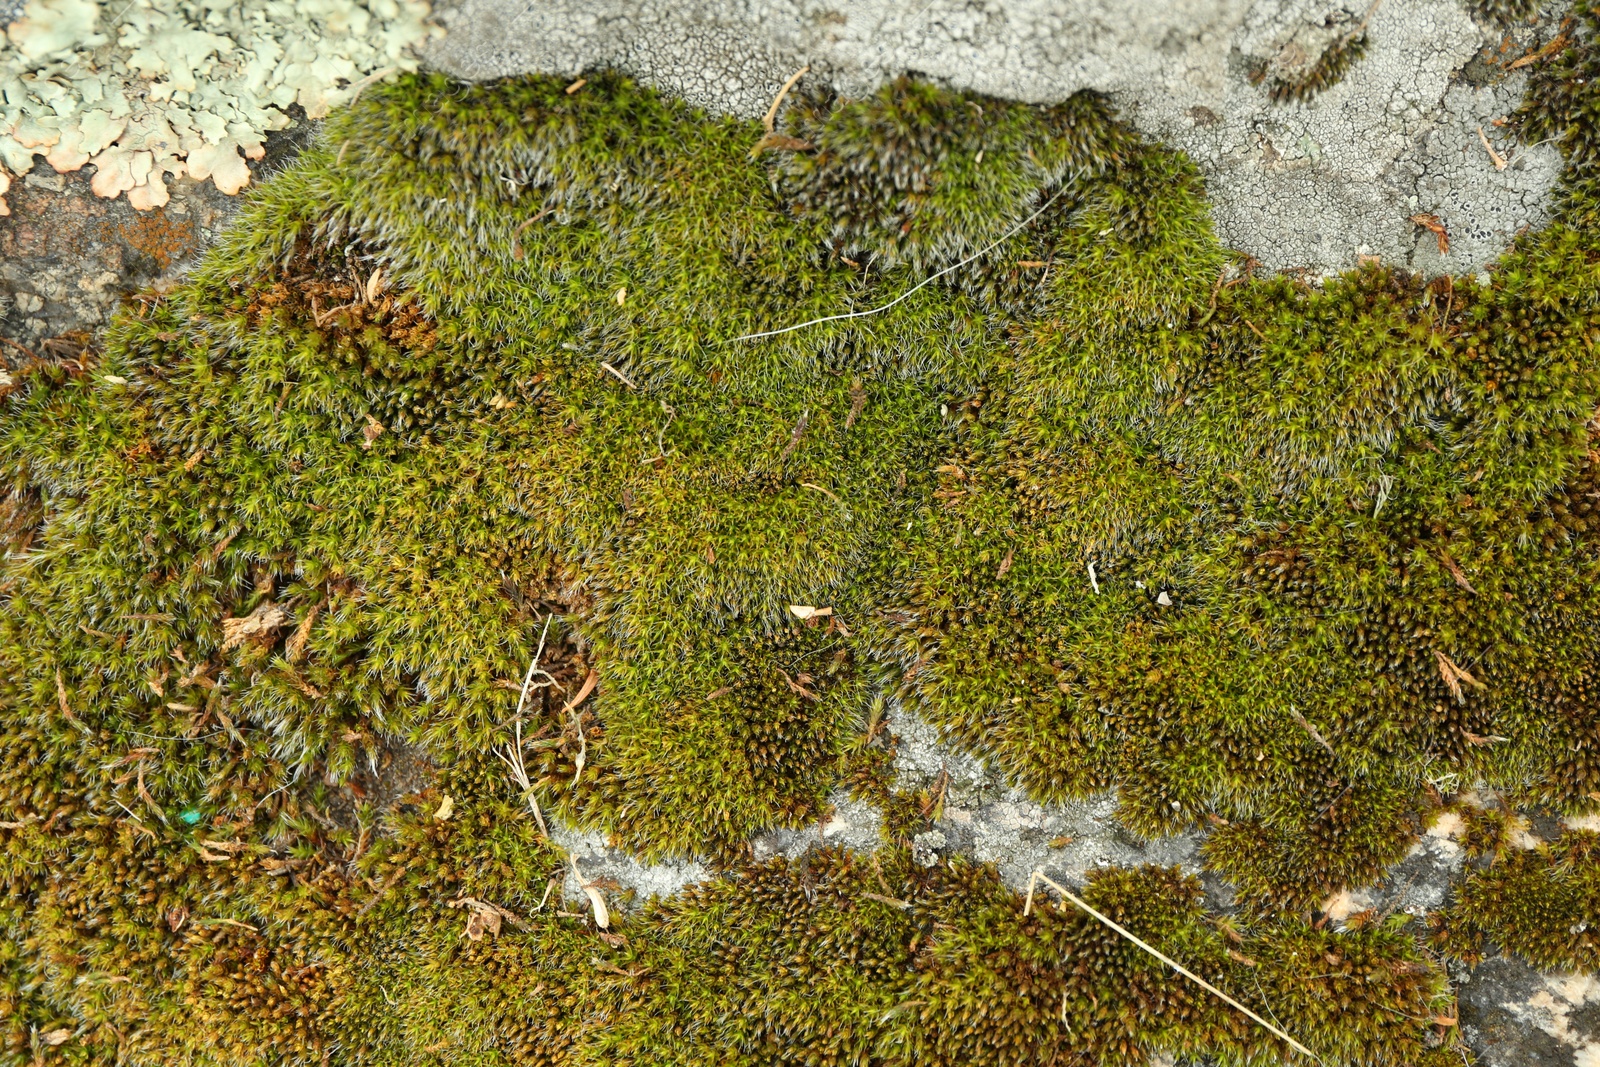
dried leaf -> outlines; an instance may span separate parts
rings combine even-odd
[[[809,150],[814,147],[811,143],[791,136],[772,132],[764,135],[751,150],[750,154],[751,158],[755,158],[768,149],[784,151],[802,151]]]
[[[851,400],[851,405],[843,427],[848,430],[855,424],[863,412],[867,402],[867,394],[861,378],[858,376],[853,379],[849,393]]]
[[[779,672],[792,692],[814,702],[819,701],[820,697],[812,690],[805,686],[812,680],[810,675],[802,673],[795,678],[791,678],[788,673],[780,669]]]
[[[386,429],[378,420],[369,413],[365,416],[368,424],[362,429],[363,445],[364,449],[370,450],[376,439],[384,433]]]
[[[584,885],[583,890],[590,900],[596,925],[603,930],[609,928],[610,921],[609,912],[604,898],[600,890],[592,885]]]
[[[1504,170],[1508,162],[1495,150],[1480,125],[1477,130],[1481,141],[1489,156],[1496,170]]]
[[[1456,583],[1464,589],[1476,595],[1477,591],[1473,587],[1460,566],[1446,549],[1440,548],[1440,556],[1442,561],[1451,574]]]
[[[793,428],[789,439],[779,456],[777,461],[780,465],[786,462],[798,448],[803,438],[809,422],[809,410],[801,415]]]
[[[247,616],[240,618],[224,619],[222,625],[224,639],[220,649],[225,652],[243,644],[248,639],[268,636],[274,633],[291,618],[289,612],[275,604],[265,601]]]
[[[791,604],[788,609],[796,618],[802,621],[808,621],[815,618],[829,617],[833,614],[832,606],[818,607],[803,605],[795,605]]]
[[[1438,250],[1441,255],[1448,253],[1450,247],[1448,233],[1441,219],[1437,215],[1420,213],[1409,217],[1410,221],[1428,230],[1435,236]]]
[[[1470,744],[1480,747],[1506,742],[1510,739],[1499,735],[1479,735],[1467,730],[1462,730],[1463,735]]]
[[[55,1047],[64,1043],[72,1037],[73,1031],[68,1028],[60,1028],[40,1033],[39,1038],[45,1046]]]
[[[434,814],[434,818],[439,821],[447,821],[452,817],[454,810],[454,803],[453,798],[446,793]]]
[[[1470,673],[1456,664],[1440,650],[1435,649],[1435,655],[1442,678],[1452,694],[1460,705],[1465,703],[1465,696],[1460,684],[1464,682],[1478,689],[1488,688]]]
[[[314,606],[301,621],[295,631],[286,644],[286,651],[290,662],[297,662],[303,657],[311,630],[324,606],[325,601]]]
[[[776,118],[783,101],[789,92],[802,76],[810,70],[810,65],[806,64],[793,73],[781,86],[763,119],[763,126],[769,135],[774,131]]]
[[[562,709],[563,714],[574,709],[583,703],[594,690],[598,681],[598,672],[594,668],[590,668],[580,689],[574,696]]]
[[[1569,18],[1562,23],[1559,35],[1537,51],[1529,53],[1521,57],[1507,65],[1507,70],[1515,70],[1538,61],[1549,58],[1562,50],[1570,43],[1571,39],[1569,31],[1573,21]]]
[[[593,910],[593,915],[596,926],[603,930],[608,929],[610,924],[609,911],[603,895],[598,887],[584,878],[578,867],[575,855],[569,854],[569,860],[575,877],[583,891],[589,899]]]

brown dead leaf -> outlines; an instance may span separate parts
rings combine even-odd
[[[1014,560],[1014,546],[1009,547],[998,568],[996,575],[996,580],[1003,579],[1010,569]]]
[[[468,916],[463,935],[473,941],[481,941],[486,934],[497,937],[502,929],[502,922],[507,922],[519,929],[528,930],[528,924],[508,910],[492,902],[464,896],[448,902],[447,906],[454,908],[467,908]]]
[[[326,600],[312,607],[306,615],[300,622],[295,631],[286,644],[286,653],[291,663],[298,662],[303,658],[312,628],[317,618],[323,609]]]
[[[844,424],[846,430],[851,429],[863,412],[867,402],[867,394],[861,378],[858,376],[853,379],[849,393],[851,400],[851,405]]]
[[[62,672],[58,667],[55,676],[59,707],[63,716],[78,729],[88,732],[88,727],[79,720],[70,706]]]
[[[1515,70],[1527,65],[1552,57],[1566,47],[1570,42],[1571,38],[1569,33],[1573,20],[1569,17],[1562,24],[1558,36],[1536,51],[1528,53],[1507,65],[1507,70]]]
[[[753,147],[750,154],[751,158],[756,158],[763,152],[767,150],[794,151],[802,151],[809,150],[814,147],[811,143],[801,139],[786,135],[773,132],[764,135]]]
[[[1441,676],[1452,694],[1460,705],[1465,703],[1465,696],[1460,683],[1464,682],[1475,688],[1486,689],[1487,687],[1469,672],[1455,663],[1440,650],[1434,649]]]
[[[71,1039],[73,1032],[70,1028],[60,1028],[40,1033],[39,1038],[44,1045],[51,1047],[56,1047]]]
[[[806,64],[793,73],[781,86],[768,110],[763,117],[763,127],[769,133],[774,131],[776,118],[783,101],[799,79],[809,72],[810,66]]]
[[[481,941],[486,932],[494,936],[498,936],[500,929],[500,917],[492,912],[474,910],[469,914],[464,933],[467,938],[473,941]]]
[[[578,691],[574,696],[562,709],[563,714],[576,708],[582,704],[595,689],[598,681],[598,671],[591,667]]]
[[[1482,144],[1489,156],[1496,170],[1504,170],[1508,162],[1495,150],[1480,125],[1477,130]]]
[[[780,465],[787,462],[801,444],[809,422],[809,411],[805,411],[799,418],[791,432],[790,438],[778,457],[778,461]]]
[[[374,417],[370,413],[365,416],[367,423],[362,432],[364,450],[370,450],[376,440],[385,432],[386,428]]]
[[[1441,255],[1448,253],[1450,247],[1448,233],[1441,219],[1437,215],[1420,213],[1409,217],[1409,221],[1428,230],[1435,236],[1438,250]]]
[[[793,678],[786,672],[780,669],[779,672],[792,692],[814,702],[819,701],[820,697],[812,690],[805,686],[812,680],[810,675],[802,673]]]
[[[1447,550],[1440,548],[1440,554],[1441,560],[1458,585],[1469,592],[1478,595],[1476,591],[1457,562],[1452,557]]]
[[[280,606],[269,602],[264,602],[256,607],[249,615],[241,618],[224,619],[222,625],[224,639],[220,650],[225,652],[241,645],[248,639],[269,636],[274,633],[290,619],[290,613]]]
[[[1468,742],[1474,746],[1481,747],[1507,742],[1508,738],[1497,735],[1479,735],[1467,730],[1462,730],[1463,735]]]

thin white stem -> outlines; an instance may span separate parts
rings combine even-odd
[[[1111,919],[1099,912],[1073,893],[1047,877],[1042,870],[1035,870],[1031,876],[1024,912],[1026,916],[1031,910],[1033,889],[1036,883],[1042,882],[1054,889],[1070,902],[1110,929],[1233,1007],[1284,1041],[1296,1051],[1317,1062],[1322,1062],[1316,1054],[1282,1030],[1246,1006],[1153,947]]]
[[[779,329],[742,335],[731,339],[728,343],[761,339],[778,335],[829,322],[862,318],[886,311],[901,303],[932,282],[969,264],[990,252],[1024,229],[1047,210],[1066,189],[1064,185],[1054,193],[1033,213],[989,245],[968,257],[930,276],[890,302],[871,309],[823,317]]]

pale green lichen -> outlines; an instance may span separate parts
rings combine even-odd
[[[352,97],[373,80],[416,67],[413,50],[430,37],[427,0],[278,0],[241,4],[210,4],[177,0],[136,0],[106,5],[88,0],[32,0],[0,40],[0,211],[10,176],[28,173],[37,152],[59,173],[95,165],[94,192],[107,198],[124,194],[141,211],[167,203],[166,177],[212,180],[220,190],[233,195],[250,180],[245,160],[262,158],[264,134],[288,125],[287,107],[297,104],[313,119]]]

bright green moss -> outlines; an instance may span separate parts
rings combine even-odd
[[[1600,787],[1589,680],[1596,658],[1593,412],[1600,403],[1600,269],[1580,136],[1562,217],[1511,250],[1488,283],[1365,268],[1319,286],[1256,277],[1215,242],[1194,167],[1133,137],[1088,96],[1049,109],[960,96],[906,78],[864,102],[803,95],[782,127],[795,143],[752,159],[759,127],[701,115],[609,74],[575,93],[546,78],[471,88],[424,76],[365,94],[294,167],[265,186],[190,283],[124,313],[96,364],[20,366],[2,408],[0,810],[5,833],[7,1056],[206,1063],[1024,1062],[1082,1055],[1117,1064],[1160,1050],[1263,1063],[1279,1053],[1262,1032],[1070,910],[1030,914],[981,867],[912,868],[902,850],[751,865],[743,849],[752,833],[814,819],[843,784],[883,805],[891,845],[935,816],[941,798],[891,791],[880,726],[898,698],[1047,801],[1116,787],[1135,832],[1215,826],[1205,854],[1252,906],[1237,935],[1203,915],[1194,882],[1160,871],[1105,873],[1090,898],[1252,1003],[1271,1004],[1311,1045],[1348,1062],[1427,1063],[1454,1052],[1426,1020],[1450,1013],[1442,979],[1398,926],[1335,932],[1307,925],[1309,905],[1404,854],[1426,781],[1453,773],[1576,810]],[[645,857],[698,855],[725,875],[600,933],[545,888],[565,870],[490,748],[507,745],[530,659],[547,671],[521,711],[534,802]],[[1579,127],[1593,95],[1543,85],[1530,122]],[[387,763],[421,751],[438,781],[396,808]],[[472,900],[511,913],[499,935],[463,939]],[[887,311],[757,338],[745,336],[886,303]],[[914,285],[993,244],[971,267]]]

